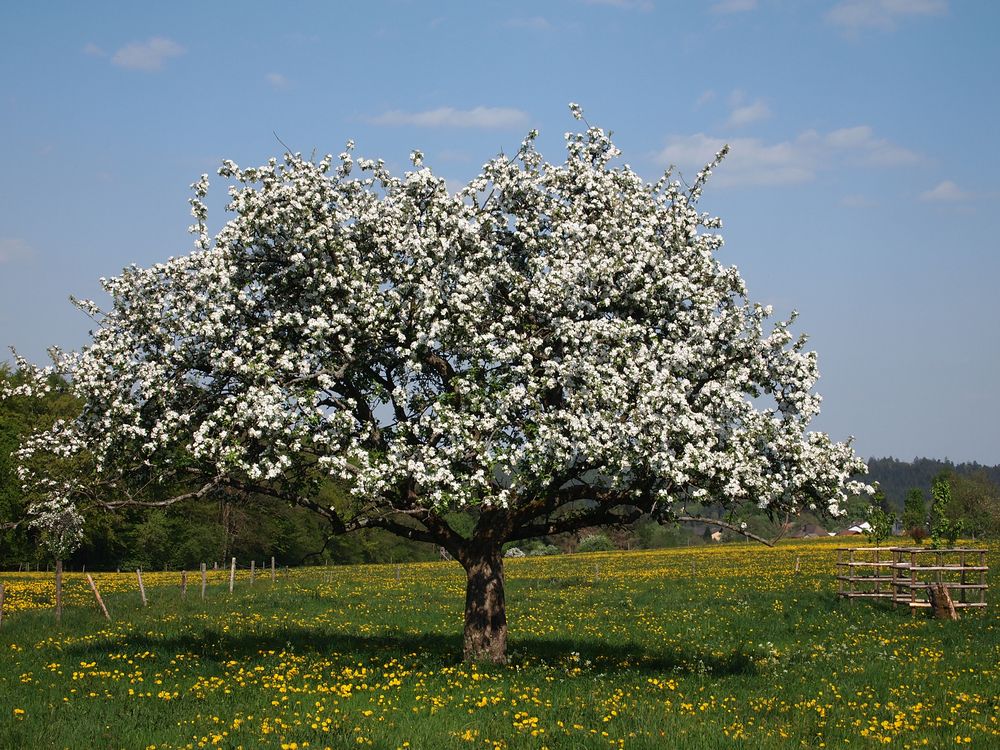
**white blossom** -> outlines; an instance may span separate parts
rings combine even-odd
[[[597,496],[630,502],[667,520],[684,501],[714,500],[784,511],[816,504],[837,514],[849,493],[868,489],[850,478],[866,468],[849,446],[806,428],[819,409],[816,356],[790,333],[791,321],[771,322],[771,309],[751,302],[738,271],[717,259],[720,221],[697,211],[696,201],[717,157],[689,191],[668,176],[647,185],[628,166],[612,166],[619,152],[605,131],[591,127],[568,135],[565,164],[544,162],[530,133],[516,158],[498,156],[454,196],[413,151],[413,170],[400,180],[381,161],[353,157],[350,142],[336,170],[293,154],[250,169],[226,161],[218,172],[235,183],[229,190],[232,218],[212,240],[205,233],[207,176],[194,183],[195,248],[149,269],[133,266],[102,283],[114,303],[106,313],[82,304],[100,322],[87,348],[63,357],[33,380],[40,389],[47,373],[63,374],[87,407],[76,421],[35,437],[22,453],[88,454],[102,483],[124,486],[138,465],[164,481],[203,477],[303,496],[326,474],[346,482],[356,502],[352,517],[383,523],[392,513],[481,508],[547,507],[541,499],[587,483]],[[58,492],[38,518],[69,512],[65,493]],[[37,491],[46,478],[24,471],[25,485]]]

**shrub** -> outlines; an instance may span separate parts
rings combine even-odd
[[[615,547],[609,538],[603,534],[597,534],[583,538],[577,546],[577,552],[584,553],[590,552],[611,551],[615,549]]]
[[[556,555],[560,553],[559,548],[551,544],[546,544],[527,551],[527,556],[545,556]]]
[[[927,530],[922,526],[917,526],[910,529],[906,532],[908,536],[910,536],[914,543],[918,546],[922,545],[924,541],[928,536]]]

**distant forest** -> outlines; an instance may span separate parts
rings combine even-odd
[[[902,511],[906,494],[913,488],[921,489],[929,498],[932,479],[942,473],[949,473],[956,476],[987,482],[1000,490],[1000,465],[987,466],[974,462],[969,463],[965,462],[956,464],[950,461],[927,458],[915,458],[909,462],[890,457],[868,459],[869,476],[861,478],[870,483],[877,482],[888,499],[891,506],[897,513]]]

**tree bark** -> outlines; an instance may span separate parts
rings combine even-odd
[[[463,557],[462,563],[467,573],[467,593],[466,597],[463,653],[465,662],[506,663],[507,627],[505,604],[503,562],[499,548],[491,548]]]
[[[958,620],[959,617],[947,586],[939,582],[937,583],[932,583],[929,588],[929,596],[932,606],[933,617],[940,619]]]

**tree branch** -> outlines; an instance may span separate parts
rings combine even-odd
[[[569,514],[553,520],[525,524],[512,530],[507,539],[513,541],[568,532],[591,526],[622,525],[633,523],[647,512],[637,506],[620,505],[611,506],[603,505],[585,511]],[[625,508],[625,513],[612,512],[617,508]]]
[[[759,542],[769,547],[773,547],[775,542],[784,534],[779,533],[779,536],[770,541],[753,533],[727,522],[716,519],[702,517],[688,516],[676,516],[673,520],[686,523],[702,523],[717,526],[734,532]]]
[[[124,500],[106,500],[94,499],[95,504],[109,510],[127,506],[150,507],[166,507],[190,499],[201,499],[224,483],[222,476],[216,476],[197,490],[158,501],[144,501],[131,498]]]
[[[440,544],[439,539],[433,534],[426,530],[400,523],[392,519],[385,517],[367,518],[363,517],[348,523],[347,532],[373,527],[384,529],[398,536],[416,541],[434,544]]]

